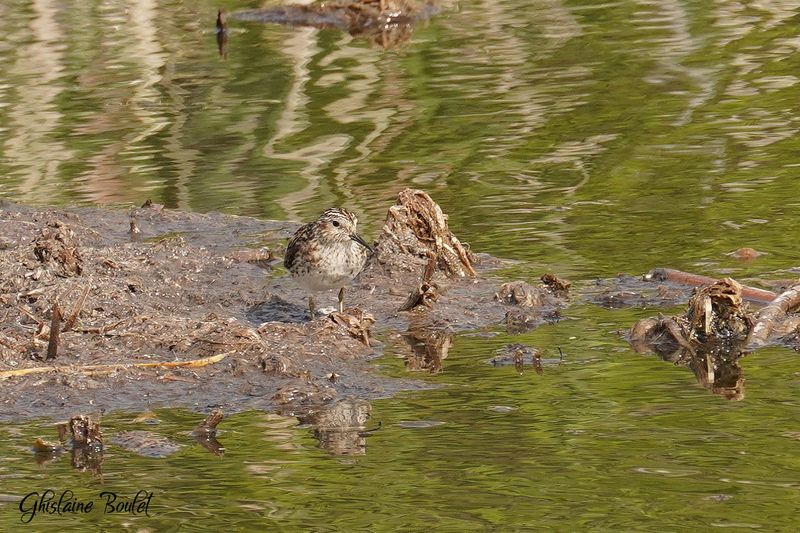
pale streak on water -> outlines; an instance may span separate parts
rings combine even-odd
[[[59,177],[59,165],[74,156],[64,144],[63,140],[51,138],[50,133],[60,126],[62,117],[54,102],[64,90],[60,80],[64,72],[63,58],[65,34],[64,29],[57,21],[59,3],[54,1],[37,0],[32,3],[33,16],[26,26],[6,33],[10,41],[20,40],[23,44],[16,48],[17,56],[7,69],[4,82],[15,88],[6,94],[17,101],[6,106],[9,114],[8,123],[3,125],[5,132],[2,152],[8,164],[20,177],[18,192],[37,202],[47,201],[52,195]]]

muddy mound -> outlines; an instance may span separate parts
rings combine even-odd
[[[7,408],[0,417],[65,416],[97,409],[147,410],[155,406],[185,406],[202,410],[219,406],[230,412],[254,408],[301,414],[329,407],[347,398],[368,399],[427,384],[376,377],[364,361],[382,354],[383,341],[399,339],[408,347],[407,367],[412,370],[440,371],[456,332],[502,324],[511,310],[519,313],[528,328],[540,324],[549,310],[562,307],[568,300],[568,286],[554,277],[544,278],[544,285],[528,289],[542,294],[539,300],[521,301],[496,296],[506,290],[485,274],[501,264],[497,259],[471,252],[450,230],[446,215],[426,193],[408,189],[399,193],[397,204],[390,208],[373,257],[348,294],[352,307],[308,322],[304,314],[305,295],[279,267],[285,244],[297,225],[213,214],[205,215],[171,211],[151,202],[130,211],[91,209],[36,210],[6,203],[0,204],[0,222],[3,232],[0,265],[5,274],[0,281],[0,379],[5,380],[0,399]],[[511,295],[529,290],[520,285]]]

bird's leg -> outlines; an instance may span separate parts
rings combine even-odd
[[[315,315],[315,306],[314,301],[312,296],[309,296],[308,301],[309,299],[309,306],[310,320],[314,321]]]
[[[344,291],[344,287],[341,287],[339,292],[338,294],[339,312],[342,313],[343,311]]]

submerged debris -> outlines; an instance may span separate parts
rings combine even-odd
[[[505,304],[523,307],[555,307],[562,304],[562,299],[568,294],[569,282],[563,282],[554,276],[550,278],[546,275],[541,278],[549,280],[542,285],[536,286],[531,285],[524,281],[518,280],[502,284],[499,291],[495,295],[496,300]]]
[[[216,434],[218,424],[221,422],[224,417],[223,411],[219,409],[214,409],[193,431],[194,436],[207,436]]]
[[[112,436],[110,441],[114,444],[128,451],[144,457],[155,458],[164,458],[174,453],[180,449],[181,445],[173,441],[168,438],[149,431],[135,430],[123,431]]]
[[[591,286],[585,288],[585,294],[588,301],[605,308],[614,309],[633,307],[660,307],[676,305],[686,301],[690,295],[692,288],[668,282],[653,283],[657,279],[646,280],[641,276],[633,276],[626,274],[619,274],[612,278],[595,280]]]
[[[690,367],[704,387],[729,399],[741,399],[744,395],[744,380],[738,361],[744,354],[773,342],[780,342],[787,332],[798,331],[800,317],[787,315],[800,306],[800,285],[790,288],[757,313],[753,313],[744,301],[742,285],[732,279],[727,278],[695,289],[688,303],[685,314],[672,317],[653,317],[640,320],[630,330],[628,339],[634,349],[640,352],[655,352],[664,359]],[[680,274],[682,278],[693,279],[693,275]]]
[[[540,278],[545,287],[553,294],[562,298],[569,298],[569,290],[571,286],[571,282],[558,278],[555,274],[549,273],[545,273]]]
[[[87,415],[79,415],[71,418],[67,424],[67,428],[72,439],[73,446],[91,446],[102,447],[103,439],[99,423],[95,422]]]
[[[502,284],[499,291],[494,295],[495,300],[515,307],[506,312],[505,317],[506,328],[509,333],[521,333],[532,329],[545,322],[557,322],[561,317],[558,310],[566,304],[570,283],[562,280],[551,274],[546,274],[541,277],[543,284],[538,286],[531,285],[524,281],[518,280]]]
[[[498,350],[497,355],[487,362],[495,366],[505,366],[513,364],[518,373],[522,374],[524,370],[525,365],[532,366],[537,374],[543,374],[541,351],[539,349],[518,343],[509,344]]]
[[[760,252],[752,248],[747,247],[743,247],[736,250],[727,254],[725,254],[741,261],[751,261],[765,254],[764,252]]]

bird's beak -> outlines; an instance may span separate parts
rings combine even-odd
[[[362,237],[357,234],[351,234],[350,237],[352,240],[358,243],[374,254],[375,252],[372,246],[365,241]]]

